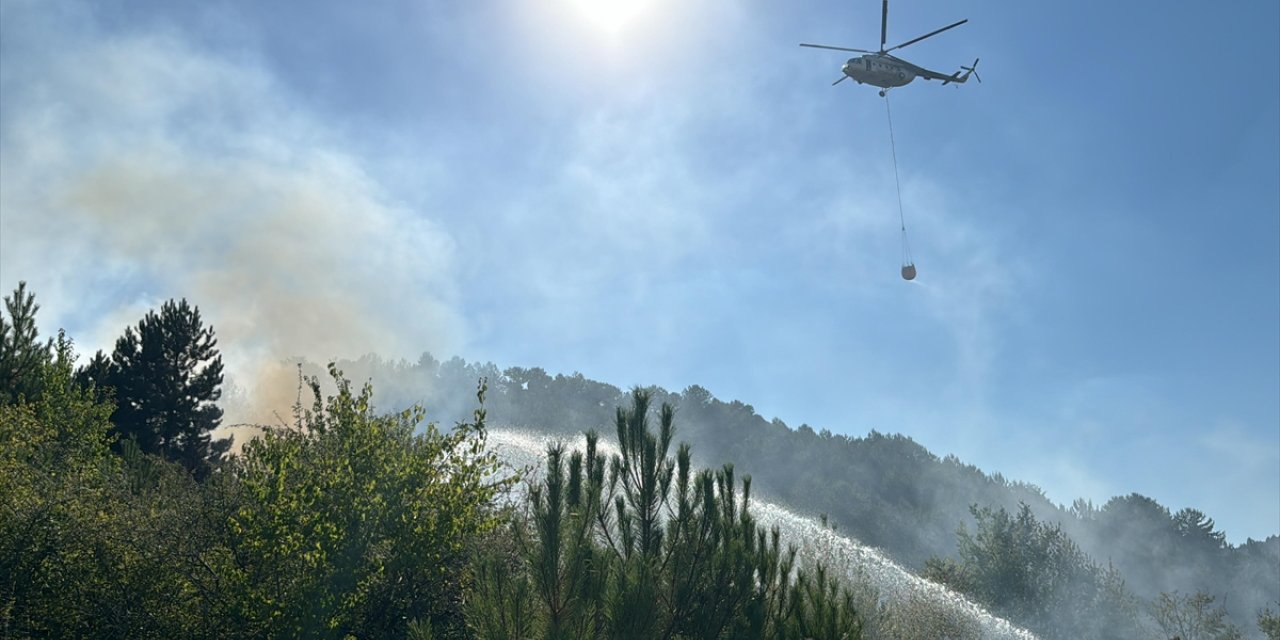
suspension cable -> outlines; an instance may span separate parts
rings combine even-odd
[[[890,136],[896,188],[899,207],[903,252],[903,261],[904,265],[912,264],[909,244],[905,226],[905,215],[902,200],[901,189],[896,151],[888,93],[886,92],[884,96]]]

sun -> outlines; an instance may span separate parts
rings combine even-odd
[[[582,18],[596,28],[612,36],[616,36],[639,16],[652,4],[651,0],[568,0]]]

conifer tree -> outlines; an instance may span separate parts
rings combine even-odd
[[[119,440],[132,439],[143,452],[156,454],[179,463],[199,479],[205,478],[230,448],[231,439],[212,440],[211,432],[220,425],[222,411],[215,403],[220,399],[223,367],[212,327],[204,326],[198,309],[183,301],[167,301],[158,312],[150,311],[135,328],[129,327],[117,341],[109,362],[100,353],[80,372],[79,379],[113,390],[117,407],[111,418]]]
[[[636,389],[630,409],[617,409],[618,454],[603,454],[596,433],[588,432],[585,454],[574,450],[565,465],[562,445],[548,448],[545,476],[530,489],[531,517],[513,525],[521,550],[513,557],[495,553],[479,560],[468,606],[472,630],[482,639],[544,638],[689,639],[861,639],[863,625],[850,592],[819,566],[813,575],[796,569],[796,548],[781,550],[779,531],[760,528],[749,510],[750,480],[744,477],[739,490],[732,465],[693,473],[690,448],[682,443],[675,457],[668,455],[674,431],[674,409],[663,403],[656,434],[649,426],[649,393]]]
[[[51,361],[52,341],[40,343],[34,317],[40,307],[35,302],[34,294],[26,290],[26,281],[21,281],[12,296],[4,297],[4,306],[8,316],[7,321],[4,313],[0,313],[0,404],[13,404],[22,399],[34,402],[40,393],[42,370]]]
[[[1172,516],[1173,524],[1179,535],[1197,545],[1197,550],[1219,551],[1226,547],[1225,532],[1215,530],[1215,521],[1199,510],[1191,508],[1184,508]]]

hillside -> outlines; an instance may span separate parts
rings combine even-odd
[[[839,530],[881,550],[906,565],[920,571],[930,557],[956,557],[958,527],[974,527],[971,505],[1016,511],[1024,503],[1041,522],[1057,523],[1096,564],[1117,568],[1131,592],[1148,602],[1164,592],[1213,594],[1242,628],[1251,628],[1255,612],[1280,601],[1280,534],[1232,547],[1206,514],[1189,508],[1175,513],[1144,495],[1117,496],[1099,507],[1079,500],[1071,506],[1055,505],[1034,485],[987,473],[952,456],[939,457],[905,435],[871,432],[861,437],[849,437],[801,424],[796,427],[760,416],[749,403],[719,400],[703,387],[692,386],[679,392],[651,388],[655,402],[670,402],[678,411],[680,430],[676,437],[691,444],[700,464],[714,466],[731,461],[740,473],[752,475],[758,492],[802,512],[826,516]],[[426,353],[415,363],[368,357],[338,364],[354,380],[373,380],[378,402],[388,408],[422,401],[437,421],[447,424],[466,418],[478,379],[488,380],[486,406],[491,423],[571,436],[593,428],[608,436],[616,407],[625,405],[625,390],[578,375],[550,374],[539,368],[501,368],[491,363],[469,363],[456,357],[442,363]]]

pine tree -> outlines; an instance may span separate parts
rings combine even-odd
[[[637,388],[632,394],[632,408],[616,410],[618,454],[605,455],[595,432],[587,432],[586,452],[571,451],[566,466],[564,446],[550,445],[543,480],[529,489],[530,518],[513,522],[517,553],[486,553],[478,560],[468,608],[473,631],[483,639],[651,638],[825,640],[862,638],[862,624],[851,591],[818,565],[811,574],[796,567],[796,548],[781,549],[779,529],[763,530],[750,513],[750,480],[744,476],[739,487],[731,464],[716,471],[692,469],[690,446],[681,443],[674,458],[668,455],[674,432],[674,409],[665,402],[659,410],[657,434],[649,425],[650,394]]]
[[[162,305],[160,312],[150,311],[135,328],[129,327],[117,342],[109,364],[97,356],[80,374],[80,379],[113,390],[117,406],[111,420],[119,439],[133,439],[141,450],[178,462],[200,479],[205,478],[230,448],[231,439],[212,440],[211,432],[219,426],[223,412],[215,403],[220,399],[223,367],[212,328],[203,325],[198,308],[191,306],[184,299],[178,302],[171,300]]]
[[[1215,521],[1199,510],[1191,508],[1184,508],[1173,515],[1173,524],[1179,535],[1190,540],[1201,548],[1216,551],[1226,548],[1225,533],[1215,530]]]
[[[42,370],[51,361],[52,341],[40,343],[34,317],[39,309],[33,293],[28,292],[24,281],[18,285],[12,296],[3,298],[8,320],[0,312],[0,404],[14,404],[20,400],[35,401],[40,393]]]
[[[92,389],[97,400],[101,402],[111,399],[111,386],[113,372],[112,359],[99,349],[87,363],[76,370],[74,376],[75,382],[84,389]]]

